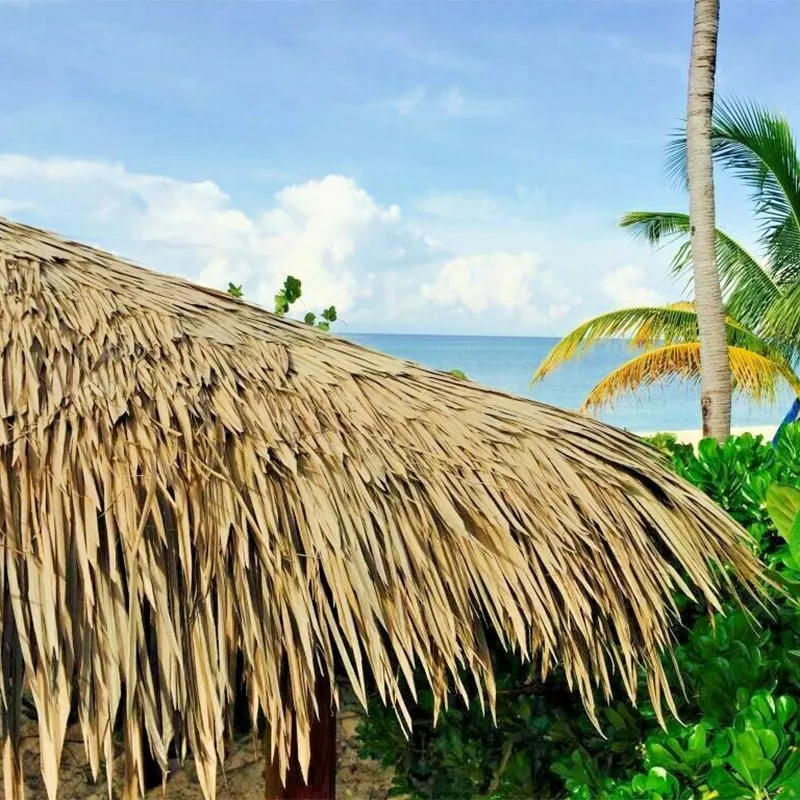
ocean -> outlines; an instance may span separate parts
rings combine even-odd
[[[473,381],[521,396],[568,409],[578,409],[589,391],[597,382],[636,353],[626,341],[608,340],[597,345],[581,359],[564,365],[539,384],[531,388],[530,379],[541,361],[557,342],[558,338],[409,335],[385,334],[345,334],[345,338],[371,348],[439,370],[461,369]],[[668,431],[700,428],[699,389],[692,385],[673,383],[622,397],[614,406],[598,414],[599,418],[614,425],[634,431]],[[774,405],[757,406],[742,398],[734,398],[733,426],[778,424],[791,406],[793,395],[787,387]]]

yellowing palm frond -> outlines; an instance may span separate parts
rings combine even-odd
[[[661,315],[655,315],[648,320],[643,321],[639,329],[631,335],[630,343],[633,347],[645,349],[657,342],[663,344],[669,341],[666,333],[671,333],[674,339],[675,334],[689,335],[691,339],[697,337],[697,331],[696,312],[694,303],[689,301],[679,301],[665,306],[669,311],[686,312],[691,315],[694,319],[680,317],[676,314],[670,314],[666,321]],[[683,323],[679,326],[673,324],[679,319]],[[663,325],[665,321],[671,323],[668,327]]]
[[[668,382],[675,379],[698,381],[700,377],[700,350],[698,341],[662,346],[630,360],[612,372],[595,386],[585,400],[581,410],[588,411],[611,404],[625,392],[632,392],[659,382]],[[800,398],[800,381],[788,365],[778,357],[772,358],[741,347],[730,346],[729,351],[734,390],[758,402],[775,400],[777,386],[784,380]]]
[[[548,374],[574,357],[581,357],[594,345],[605,339],[619,337],[629,338],[640,347],[658,343],[667,343],[697,339],[697,319],[694,310],[686,307],[687,303],[677,303],[670,306],[642,307],[624,309],[600,315],[587,321],[568,334],[555,346],[541,363],[531,382],[536,383]]]
[[[687,301],[681,301],[664,306],[624,309],[604,314],[587,321],[565,336],[550,352],[539,366],[531,383],[538,382],[555,369],[573,358],[583,356],[592,346],[605,339],[616,337],[627,337],[633,347],[644,349],[697,341],[698,327],[694,303]],[[738,322],[729,315],[726,320],[728,343],[732,346],[744,348],[778,361],[782,359],[773,346]]]

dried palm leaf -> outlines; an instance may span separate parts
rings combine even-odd
[[[671,699],[660,657],[669,650],[676,590],[718,607],[721,588],[736,576],[750,587],[762,576],[742,530],[708,499],[668,471],[637,438],[591,419],[514,397],[380,354],[179,279],[157,274],[48,233],[0,220],[0,513],[3,553],[0,569],[0,624],[5,771],[10,797],[20,797],[16,701],[23,680],[38,711],[44,781],[53,799],[73,685],[79,689],[78,715],[92,772],[111,770],[112,724],[122,712],[128,797],[142,792],[142,742],[145,735],[164,770],[170,744],[194,754],[203,793],[212,798],[234,686],[232,665],[240,654],[253,713],[265,712],[279,769],[285,768],[293,737],[307,769],[309,727],[316,714],[313,688],[342,669],[363,699],[368,670],[385,698],[405,715],[405,676],[421,664],[441,704],[468,667],[492,705],[495,691],[484,637],[486,627],[538,664],[543,677],[558,662],[592,714],[596,690],[608,697],[615,671],[632,698],[643,667],[657,708]]]

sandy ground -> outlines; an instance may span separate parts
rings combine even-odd
[[[736,427],[732,428],[732,434],[736,435],[740,435],[746,432],[750,432],[754,435],[762,435],[765,440],[771,440],[778,426],[776,425],[767,425],[765,426],[754,426]],[[691,430],[665,431],[675,434],[679,442],[696,446],[702,437],[702,433],[700,429]],[[638,431],[636,435],[643,436],[649,436],[655,432],[644,432]]]

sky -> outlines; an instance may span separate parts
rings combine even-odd
[[[141,264],[220,288],[242,283],[246,299],[268,306],[287,273],[304,281],[299,311],[337,305],[340,331],[502,335],[560,335],[594,314],[613,308],[678,300],[684,288],[667,277],[670,251],[653,252],[616,225],[629,210],[687,210],[685,193],[665,180],[664,148],[685,112],[692,5],[688,0],[664,2],[530,1],[206,2],[151,0],[91,2],[0,0],[0,46],[4,78],[0,101],[0,215],[53,230],[128,257]],[[722,0],[717,97],[758,100],[800,125],[800,55],[795,54],[800,2]],[[722,176],[718,180],[718,224],[747,243],[755,239],[746,194]]]

